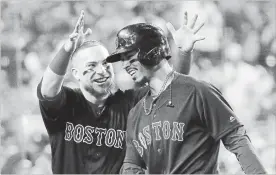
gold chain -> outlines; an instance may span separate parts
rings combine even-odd
[[[150,104],[150,106],[148,110],[146,107],[146,98],[148,95],[150,91],[150,90],[148,91],[143,100],[143,108],[146,115],[149,115],[151,113],[154,101],[158,98],[165,89],[165,87],[168,81],[171,76],[172,74],[173,76],[174,70],[172,70],[167,76],[164,82],[164,83],[161,88],[158,94],[154,99],[153,97],[153,100]]]

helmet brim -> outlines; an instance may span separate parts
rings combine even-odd
[[[121,55],[122,53],[126,53],[131,51],[134,49],[128,48],[122,48],[118,49],[106,58],[106,60],[108,63],[112,63],[120,61],[122,61]]]

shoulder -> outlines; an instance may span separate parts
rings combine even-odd
[[[208,82],[201,80],[199,80],[195,78],[188,75],[180,74],[182,73],[177,73],[178,78],[177,76],[176,82],[181,85],[188,87],[192,87],[196,92],[200,93],[204,93],[212,91],[220,92],[214,85]]]
[[[67,86],[63,86],[62,89],[62,90],[66,95],[66,101],[69,103],[74,105],[77,104],[83,105],[83,102],[86,102],[86,100],[80,88],[72,88]]]
[[[145,95],[149,89],[149,87],[147,86],[145,86],[140,88],[134,89],[132,89],[124,91],[124,94],[127,96],[132,98],[141,97]]]
[[[72,88],[67,86],[63,86],[62,88],[66,93],[71,94],[77,96],[82,96],[83,95],[80,89],[81,88]]]
[[[135,121],[139,120],[140,116],[144,115],[140,113],[143,113],[143,107],[142,100],[140,100],[130,111],[128,115],[127,121],[129,125],[130,123],[131,125],[135,123]]]
[[[124,108],[128,104],[130,100],[129,99],[132,93],[130,89],[127,93],[118,89],[115,93],[109,96],[106,102],[107,104],[112,105],[110,104],[118,106],[119,104],[119,106]]]
[[[144,87],[136,89],[131,89],[123,91],[119,90],[113,95],[112,96],[111,98],[117,101],[127,101],[128,103],[132,102],[133,104],[130,106],[134,107],[134,106],[147,92],[149,88],[147,86],[145,87]]]
[[[122,91],[121,90],[117,90],[115,93],[109,96],[108,100],[113,102],[117,102],[125,99],[126,98],[126,94]]]

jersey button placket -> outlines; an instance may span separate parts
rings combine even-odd
[[[156,117],[156,101],[154,101],[153,106],[153,110],[152,108],[153,112],[153,121]]]
[[[160,155],[162,152],[162,151],[159,147],[157,150]]]
[[[98,152],[97,154],[96,152],[96,158],[99,158],[101,155],[102,154]]]

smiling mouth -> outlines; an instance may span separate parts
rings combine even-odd
[[[132,76],[136,73],[137,69],[135,68],[128,68],[130,69],[126,69],[127,73],[131,75]]]
[[[108,77],[104,77],[102,78],[94,79],[94,82],[99,83],[104,83],[110,78]]]

